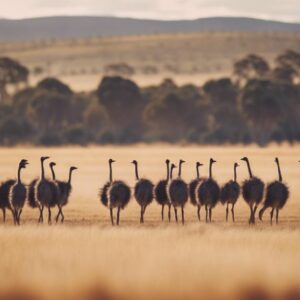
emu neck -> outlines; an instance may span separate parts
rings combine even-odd
[[[109,163],[109,167],[110,171],[108,172],[110,172],[109,176],[110,184],[112,181],[112,163]]]
[[[44,180],[45,179],[44,166],[44,162],[45,161],[41,160],[41,179]]]
[[[69,173],[69,177],[68,182],[69,186],[71,184],[72,176],[73,169],[70,168]]]
[[[171,167],[170,175],[170,179],[174,178],[173,177],[173,169],[175,168]]]
[[[236,183],[237,179],[237,167],[235,164],[234,169],[234,180]]]
[[[212,168],[213,162],[210,162],[209,171],[209,177],[211,180],[212,176]]]
[[[52,178],[54,180],[56,180],[56,178],[53,165],[51,165],[50,168],[51,168]]]
[[[167,177],[166,178],[168,182],[170,178],[170,167],[168,162],[167,164]]]
[[[253,176],[250,164],[249,160],[247,159],[246,161],[248,169],[250,179],[251,178],[253,178]]]
[[[281,169],[279,163],[279,161],[276,161],[277,166],[278,170],[278,173],[279,181],[282,182],[282,176]]]
[[[196,166],[197,179],[201,178],[200,177],[199,170],[199,165]]]
[[[137,163],[133,165],[135,165],[135,172],[136,180],[139,180],[138,169],[138,164]]]
[[[182,166],[182,162],[179,163],[178,177],[181,178],[181,172]]]
[[[22,170],[21,166],[19,166],[18,171],[18,183],[21,183],[21,168]]]

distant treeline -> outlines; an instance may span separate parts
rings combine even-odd
[[[89,93],[76,93],[68,86],[55,78],[45,78],[34,87],[28,87],[26,83],[29,75],[29,70],[18,62],[9,58],[0,58],[0,145],[9,145],[27,143],[49,145],[103,143],[127,143],[163,141],[167,142],[220,143],[257,143],[263,145],[272,141],[280,142],[284,141],[295,142],[300,140],[300,53],[289,50],[277,57],[271,67],[264,58],[252,53],[234,64],[232,78],[224,78],[208,81],[201,87],[190,84],[178,87],[172,80],[167,79],[159,85],[140,88],[131,80],[117,76],[103,78],[96,90]],[[15,91],[12,95],[7,93],[7,89],[13,87]]]

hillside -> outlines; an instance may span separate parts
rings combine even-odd
[[[63,17],[47,17],[30,19],[14,20],[0,19],[0,41],[17,41],[36,40],[53,38],[57,39],[74,38],[81,38],[95,36],[138,35],[160,33],[185,33],[211,31],[236,32],[286,32],[293,33],[300,32],[300,24],[294,23],[285,23],[281,22],[239,17],[224,17],[204,18],[193,20],[175,20],[171,21],[153,20],[133,19],[129,18],[78,16]]]
[[[0,43],[0,52],[2,56],[9,56],[20,61],[30,68],[32,72],[31,81],[33,83],[47,76],[55,76],[69,84],[78,91],[95,89],[102,76],[108,74],[107,67],[112,64],[125,63],[135,70],[131,78],[141,85],[157,84],[167,77],[173,78],[178,84],[191,83],[200,84],[208,79],[224,76],[230,76],[232,72],[232,65],[234,61],[250,53],[256,53],[265,57],[271,63],[275,56],[289,48],[300,52],[300,34],[280,33],[258,33],[216,32],[210,33],[205,32],[201,33],[167,34],[135,36],[93,38],[62,40],[50,40],[26,42]]]

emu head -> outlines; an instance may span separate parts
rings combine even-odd
[[[131,163],[135,165],[137,165],[137,161],[135,160],[134,159]]]
[[[44,156],[42,157],[41,158],[42,163],[43,162],[51,157],[47,156]]]
[[[27,167],[25,166],[29,164],[27,160],[26,159],[22,159],[19,164],[19,168],[25,168]]]
[[[115,162],[115,160],[111,159],[109,159],[109,164],[111,164]]]
[[[73,171],[79,169],[77,167],[73,166],[71,166],[70,169],[70,171]]]
[[[198,167],[203,166],[203,164],[199,162],[196,162],[196,166]]]
[[[56,163],[54,162],[50,162],[49,166],[52,168],[52,167],[56,166]]]

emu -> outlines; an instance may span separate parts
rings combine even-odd
[[[232,217],[232,221],[235,222],[234,209],[234,207],[240,195],[240,186],[238,182],[237,181],[237,169],[240,165],[238,163],[234,163],[234,179],[228,182],[222,187],[220,195],[220,199],[222,204],[227,204],[226,211],[226,222],[228,221],[229,209],[229,204],[231,204],[232,205],[231,210]]]
[[[155,198],[158,204],[162,206],[161,215],[162,222],[164,219],[164,208],[166,204],[168,207],[168,219],[170,223],[171,217],[171,205],[168,198],[167,191],[167,187],[170,177],[170,162],[168,158],[165,162],[166,164],[167,174],[166,179],[160,180],[156,185],[154,189],[154,192]]]
[[[199,177],[201,176],[200,175],[199,170],[200,166],[203,166],[203,164],[199,162],[196,162],[196,173],[197,175],[195,179],[190,182],[189,187],[189,192],[191,204],[194,206],[197,206],[197,214],[199,222],[200,220],[200,213],[201,205],[197,200],[196,190],[198,183],[204,179]]]
[[[175,217],[176,222],[178,222],[177,212],[177,208],[179,207],[181,208],[182,222],[183,226],[185,221],[184,218],[184,207],[186,203],[188,200],[188,187],[186,183],[181,179],[181,175],[182,165],[185,161],[181,160],[179,162],[179,166],[178,177],[175,179],[171,180],[168,185],[168,194],[169,200],[173,207],[174,207]]]
[[[265,184],[258,178],[253,176],[253,175],[248,157],[243,157],[241,160],[245,161],[247,165],[249,175],[249,179],[245,180],[242,185],[242,191],[243,197],[247,204],[249,205],[250,209],[250,213],[249,224],[255,224],[255,214],[258,206],[261,202],[263,198]]]
[[[71,166],[69,170],[69,174],[68,181],[62,181],[56,180],[55,172],[54,170],[54,166],[56,166],[56,163],[52,162],[49,165],[51,170],[52,176],[52,180],[56,182],[58,186],[59,194],[57,199],[58,213],[55,219],[57,224],[59,218],[61,215],[61,223],[65,222],[64,221],[64,215],[62,210],[64,206],[68,204],[69,197],[71,193],[72,189],[71,181],[72,179],[72,175],[73,171],[78,169],[77,167]]]
[[[286,184],[283,183],[283,180],[280,165],[279,160],[276,156],[275,161],[276,165],[277,163],[278,175],[278,180],[273,181],[272,183],[268,184],[266,191],[266,195],[263,207],[259,212],[259,218],[262,222],[262,218],[264,213],[266,209],[270,207],[271,208],[270,217],[270,223],[272,226],[274,210],[275,212],[276,210],[276,224],[278,224],[279,214],[279,210],[283,208],[285,205],[289,197],[289,190]]]
[[[196,191],[198,198],[199,203],[205,205],[206,215],[206,222],[211,222],[212,220],[212,209],[215,207],[219,200],[220,194],[220,190],[219,186],[215,180],[213,178],[212,172],[212,168],[213,164],[217,161],[211,158],[210,160],[209,169],[209,178],[204,180],[197,185]]]
[[[5,224],[6,220],[6,209],[7,209],[12,212],[13,219],[14,217],[13,211],[10,205],[9,198],[9,193],[11,186],[13,186],[16,182],[16,180],[15,179],[11,179],[4,181],[0,186],[0,207],[3,213],[3,221]]]
[[[22,159],[19,164],[18,168],[17,179],[16,183],[10,187],[9,194],[9,200],[10,206],[13,212],[14,220],[14,224],[16,225],[20,225],[20,218],[27,196],[27,191],[26,186],[22,183],[21,178],[21,170],[26,167],[27,164],[28,166],[28,161],[24,159]]]
[[[134,164],[135,170],[136,181],[137,181],[134,188],[134,195],[137,202],[140,206],[141,208],[140,219],[140,223],[144,223],[144,216],[147,206],[152,203],[153,197],[153,189],[154,185],[153,184],[150,180],[146,179],[141,179],[139,178],[138,169],[138,163],[135,159],[134,161],[133,159],[132,164]]]
[[[131,197],[131,191],[127,184],[122,181],[118,180],[113,182],[112,169],[112,165],[115,161],[109,158],[109,180],[103,187],[100,191],[100,199],[103,205],[109,208],[110,212],[111,222],[114,226],[113,209],[116,208],[117,210],[117,217],[116,224],[119,225],[120,215],[120,210],[125,208],[129,202]]]
[[[41,157],[41,175],[40,180],[36,183],[35,188],[35,198],[37,203],[40,210],[40,216],[38,221],[39,223],[43,222],[43,211],[44,207],[48,208],[48,223],[50,226],[51,222],[51,208],[55,206],[56,205],[59,193],[57,184],[53,181],[51,181],[45,178],[44,163],[45,160],[49,159],[49,157]]]

